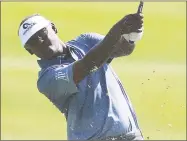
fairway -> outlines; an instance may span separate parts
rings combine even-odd
[[[39,68],[36,62],[37,58],[28,54],[23,48],[17,34],[18,28],[20,23],[23,18],[34,13],[39,13],[49,19],[56,24],[60,36],[63,41],[67,41],[72,39],[82,33],[89,32],[96,32],[105,35],[109,30],[111,26],[126,14],[133,13],[137,11],[138,2],[111,3],[91,2],[79,3],[81,2],[44,2],[46,3],[38,2],[17,2],[1,3],[1,72],[1,140],[61,140],[66,139],[66,122],[64,117],[47,98],[38,92],[36,84]],[[122,82],[133,104],[137,114],[139,123],[145,139],[156,140],[167,140],[186,139],[186,13],[186,2],[165,2],[145,2],[143,11],[144,15],[144,35],[142,40],[138,42],[135,51],[129,56],[116,59],[112,62],[112,66]]]

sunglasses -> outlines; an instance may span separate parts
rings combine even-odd
[[[46,27],[43,28],[37,32],[33,35],[31,37],[26,43],[24,47],[30,54],[33,54],[31,50],[29,49],[32,48],[34,46],[38,46],[42,44],[48,37],[48,31]]]
[[[24,47],[26,48],[31,46],[40,45],[48,36],[48,31],[46,27],[44,28],[43,28],[30,37],[30,38],[26,43]]]

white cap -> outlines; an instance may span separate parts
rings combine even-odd
[[[22,45],[24,46],[26,42],[30,39],[30,37],[36,33],[38,31],[43,28],[48,26],[50,23],[50,21],[39,15],[38,15],[28,18],[24,23],[23,22],[19,29],[19,36],[21,40]]]

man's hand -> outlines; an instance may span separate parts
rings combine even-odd
[[[120,35],[128,34],[134,32],[139,33],[142,31],[138,29],[141,29],[143,26],[143,15],[141,13],[137,13],[135,14],[131,14],[126,16],[115,25],[114,26],[110,31],[109,34],[115,34],[116,34],[116,37],[119,36],[119,40],[116,42],[114,51],[113,52],[111,55],[111,57],[115,58],[118,57],[130,55],[133,51],[135,47],[135,43],[131,44],[122,36]],[[121,31],[119,35],[117,35],[118,34],[113,32],[115,31],[116,33],[118,31],[113,29],[118,28],[119,28],[122,27],[123,29]],[[123,21],[125,22],[122,22]],[[120,31],[119,29],[118,30]]]
[[[136,14],[130,14],[124,17],[112,27],[106,36],[106,39],[109,39],[111,44],[113,44],[113,45],[117,43],[123,34],[128,34],[132,32],[138,32],[136,33],[142,32],[138,29],[141,29],[143,25],[143,15],[139,13],[134,13]]]

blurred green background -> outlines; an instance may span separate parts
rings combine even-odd
[[[63,116],[48,100],[48,99],[37,91],[36,84],[39,68],[36,62],[37,58],[28,54],[23,48],[17,35],[18,26],[23,18],[34,13],[40,13],[55,23],[58,28],[59,35],[63,41],[67,41],[84,32],[97,32],[101,34],[106,34],[112,25],[125,15],[136,12],[139,2],[126,2],[122,3],[116,2],[111,3],[107,2],[99,3],[87,2],[83,3],[79,2],[47,2],[43,3],[39,2],[3,2],[1,6],[1,92],[1,139],[6,140],[28,140],[43,139],[47,140],[66,139],[66,122]],[[135,50],[130,56],[117,59],[112,62],[112,66],[117,73],[129,95],[136,111],[140,125],[142,129],[145,139],[163,140],[186,139],[186,13],[186,2],[145,2],[143,11],[144,15],[144,35],[142,40],[138,42]]]

